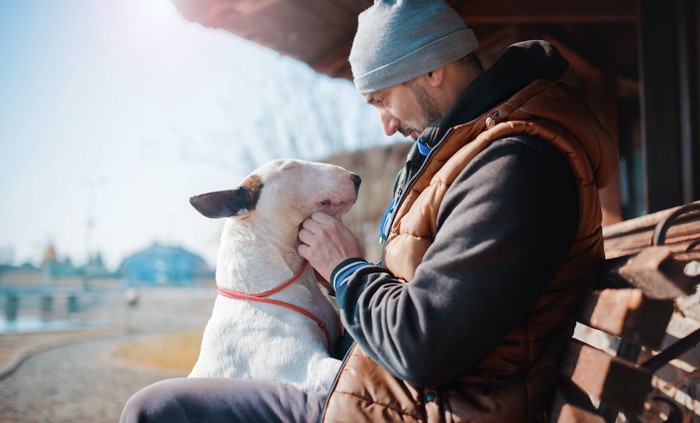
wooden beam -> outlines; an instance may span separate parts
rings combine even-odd
[[[698,79],[700,67],[700,52],[699,48],[700,40],[700,31],[698,27],[700,20],[700,8],[695,0],[681,0],[678,13],[679,18],[678,27],[679,55],[680,128],[682,159],[683,202],[689,202],[700,198],[700,125],[698,121],[700,117],[700,85]]]
[[[344,45],[340,45],[317,58],[308,61],[308,64],[316,71],[326,74],[332,77],[336,77],[348,79],[352,79],[351,69],[348,60],[351,43],[345,43]]]
[[[684,206],[678,206],[603,227],[603,233],[606,258],[611,259],[634,254],[651,245],[654,231],[656,226]],[[693,211],[678,218],[667,232],[665,245],[670,245],[675,253],[684,251],[689,244],[700,238],[700,212]],[[692,205],[700,205],[700,200],[687,204]]]
[[[611,355],[573,339],[569,344],[562,366],[563,373],[567,376],[578,386],[598,399],[616,408],[636,414],[642,411],[643,404],[651,383],[651,373],[624,360]]]
[[[596,291],[587,296],[577,312],[577,321],[611,335],[621,337],[637,345],[658,349],[661,345],[665,335],[666,329],[674,310],[672,301],[662,301],[646,298],[641,289],[605,289],[607,290]]]
[[[666,219],[683,206],[677,206],[641,216],[603,227],[603,235],[606,240],[617,237],[626,236],[633,233],[648,232],[649,242],[651,242],[651,233],[657,224]],[[700,213],[690,213],[677,220],[679,223],[686,220],[696,220],[700,219]],[[692,203],[700,205],[700,200]]]
[[[230,2],[240,15],[246,16],[268,8],[274,6],[282,0],[238,0],[234,2]]]
[[[226,23],[240,17],[248,16],[273,6],[284,0],[172,0],[182,15],[182,16],[191,21],[197,22],[205,26],[215,28],[223,28]]]
[[[559,410],[554,412],[558,414],[552,416],[551,422],[556,423],[606,423],[603,417],[578,408],[570,404],[562,404],[554,406],[559,408]]]
[[[587,394],[572,382],[560,375],[555,391],[550,413],[549,421],[553,423],[606,423],[604,418],[596,412],[593,412],[595,408]],[[587,409],[583,409],[579,407],[587,407]]]
[[[565,2],[557,0],[543,0],[535,2],[517,2],[510,0],[457,0],[449,2],[468,24],[518,24],[555,23],[560,24],[583,23],[605,23],[636,22],[636,0],[593,0],[574,2]]]
[[[646,202],[648,212],[652,212],[683,204],[681,170],[681,149],[679,125],[679,99],[678,72],[679,57],[677,33],[677,13],[679,0],[670,0],[666,2],[655,0],[640,0],[639,15],[640,64],[642,88],[641,96],[642,102],[642,147],[645,164]]]
[[[554,45],[566,59],[569,63],[571,67],[581,74],[585,78],[591,82],[598,83],[602,75],[601,69],[595,65],[577,51],[555,37],[548,34],[543,34],[542,38],[546,41]]]
[[[633,286],[642,290],[647,297],[662,300],[670,300],[694,293],[696,285],[700,282],[699,278],[686,273],[685,268],[689,263],[684,260],[677,260],[673,254],[670,246],[654,246],[646,248],[636,255],[632,257],[622,266],[618,270],[619,276]]]

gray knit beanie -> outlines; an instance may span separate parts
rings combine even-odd
[[[374,5],[362,12],[358,19],[358,26],[349,58],[356,88],[362,94],[378,91],[413,79],[461,58],[476,50],[478,43],[473,31],[466,26],[458,14],[442,0],[375,0]]]

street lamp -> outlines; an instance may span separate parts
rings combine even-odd
[[[83,183],[88,189],[88,197],[85,224],[85,240],[86,262],[83,273],[84,288],[88,289],[89,278],[87,274],[89,269],[89,265],[92,258],[92,241],[95,224],[95,215],[96,195],[98,188],[105,185],[107,182],[107,177],[103,175],[95,178],[83,177]]]

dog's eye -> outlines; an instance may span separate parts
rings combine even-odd
[[[329,199],[325,199],[320,202],[320,205],[325,206],[330,206],[331,204],[331,200]]]

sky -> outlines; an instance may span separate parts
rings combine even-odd
[[[187,199],[195,194],[234,187],[257,166],[277,157],[320,159],[340,149],[353,149],[384,141],[375,113],[367,106],[349,81],[335,80],[315,73],[306,65],[220,30],[209,29],[181,17],[170,0],[0,0],[0,263],[40,263],[42,252],[52,244],[61,259],[69,258],[77,265],[84,263],[88,254],[100,252],[108,267],[115,268],[123,258],[156,243],[186,247],[214,266],[222,223],[206,219],[191,208]]]

